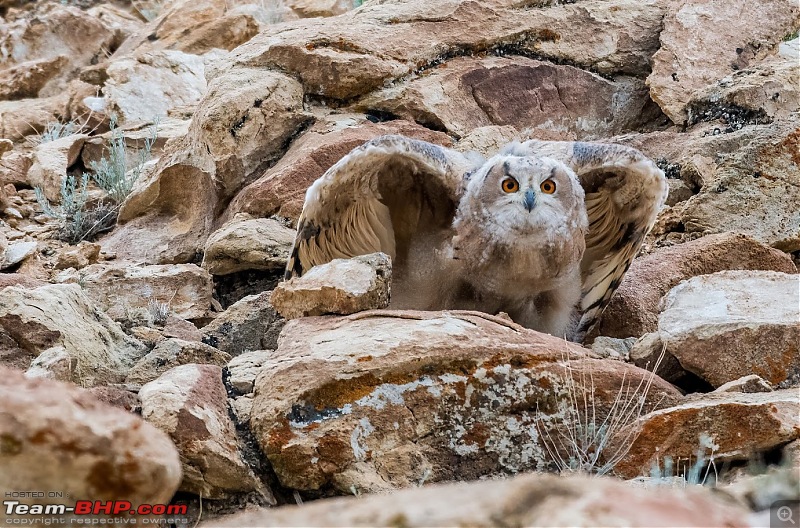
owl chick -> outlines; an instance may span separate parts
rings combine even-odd
[[[429,143],[399,136],[382,136],[355,149],[328,170],[308,189],[293,252],[286,269],[287,279],[335,258],[346,258],[381,251],[393,257],[392,307],[410,309],[472,309],[490,313],[505,312],[525,327],[578,341],[589,331],[615,291],[666,198],[666,182],[661,171],[637,150],[617,145],[570,142],[516,142],[486,161]]]

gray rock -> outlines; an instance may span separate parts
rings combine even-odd
[[[187,364],[207,364],[223,366],[232,358],[226,353],[203,343],[185,341],[173,338],[168,338],[158,343],[153,350],[136,363],[130,371],[126,379],[127,384],[144,384],[156,379],[165,372],[177,366]]]
[[[170,369],[157,379],[143,386],[139,392],[142,408],[142,417],[169,435],[181,455],[183,479],[179,489],[211,499],[223,499],[239,493],[258,492],[274,505],[270,491],[254,474],[242,457],[234,423],[230,418],[226,392],[222,378],[222,369],[214,365],[187,364]]]
[[[295,277],[279,284],[272,294],[271,301],[279,313],[288,319],[325,314],[350,314],[365,310],[385,308],[389,303],[391,276],[391,263],[389,257],[381,252],[349,259],[336,259],[326,264],[314,267],[300,277]]]
[[[661,339],[669,353],[676,357],[684,369],[693,373],[716,387],[750,374],[757,374],[772,385],[797,378],[800,374],[800,276],[770,271],[724,271],[690,279],[673,288],[663,301],[663,309],[659,318],[658,329]]]
[[[206,326],[201,329],[202,341],[234,356],[246,351],[273,349],[277,347],[277,339],[285,321],[276,311],[270,302],[272,292],[264,292],[260,294],[245,297],[232,305]]]

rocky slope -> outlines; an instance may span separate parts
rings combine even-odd
[[[510,524],[742,525],[767,523],[774,500],[799,499],[800,463],[800,116],[800,8],[790,0],[755,3],[744,0],[368,1],[358,8],[341,0],[231,0],[0,2],[0,445],[0,488],[63,491],[65,505],[84,498],[189,505],[188,519],[212,526]],[[668,204],[597,328],[582,346],[523,329],[499,313],[386,311],[392,269],[383,254],[332,263],[300,281],[279,284],[307,186],[348,151],[374,136],[397,133],[488,155],[515,138],[604,140],[637,147],[658,162],[670,181]],[[605,474],[597,480],[555,474]]]

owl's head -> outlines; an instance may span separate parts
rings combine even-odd
[[[459,216],[462,221],[469,217],[472,222],[479,222],[497,237],[516,239],[521,236],[534,243],[541,237],[550,239],[560,236],[573,236],[577,230],[582,231],[586,229],[587,221],[583,190],[575,173],[562,163],[550,158],[525,157],[503,154],[490,159],[470,177],[464,197],[459,208]]]

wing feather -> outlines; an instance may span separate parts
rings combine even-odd
[[[449,226],[463,189],[463,177],[476,162],[455,151],[429,143],[400,136],[388,135],[376,138],[353,150],[330,168],[308,188],[299,222],[294,248],[286,270],[286,278],[302,274],[310,268],[337,258],[347,258],[380,251],[402,261],[413,237],[425,231]]]
[[[570,167],[578,176],[584,189],[589,228],[586,237],[586,249],[581,263],[582,293],[579,307],[581,318],[574,336],[579,341],[592,328],[621,282],[624,275],[653,225],[667,195],[667,185],[663,172],[639,151],[622,145],[597,143],[528,141],[524,143],[510,145],[506,151],[516,155],[530,155],[555,158]]]

